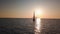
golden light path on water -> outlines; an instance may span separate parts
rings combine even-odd
[[[35,25],[35,34],[36,34],[40,33],[41,23],[41,19],[40,18],[36,18]]]

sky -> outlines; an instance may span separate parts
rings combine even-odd
[[[0,0],[0,18],[32,18],[33,17],[33,13],[37,7],[37,10],[39,8],[43,10],[43,12],[42,16],[39,17],[42,18],[60,18],[60,0]]]

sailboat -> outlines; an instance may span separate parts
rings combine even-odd
[[[33,22],[35,22],[35,11],[33,14]]]

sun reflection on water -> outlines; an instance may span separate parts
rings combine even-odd
[[[40,18],[36,18],[35,25],[35,34],[41,33],[40,32],[41,22],[41,19]]]

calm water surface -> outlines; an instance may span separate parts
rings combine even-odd
[[[33,23],[32,18],[0,18],[0,34],[35,34],[34,31],[35,33],[34,29],[35,31],[34,26],[34,21]],[[40,34],[60,34],[60,19],[39,19],[41,20],[40,25],[41,23],[40,27],[39,24],[37,28],[38,28],[38,31],[40,31]],[[39,18],[37,21],[38,22]],[[39,23],[37,23],[37,24],[38,24]]]

